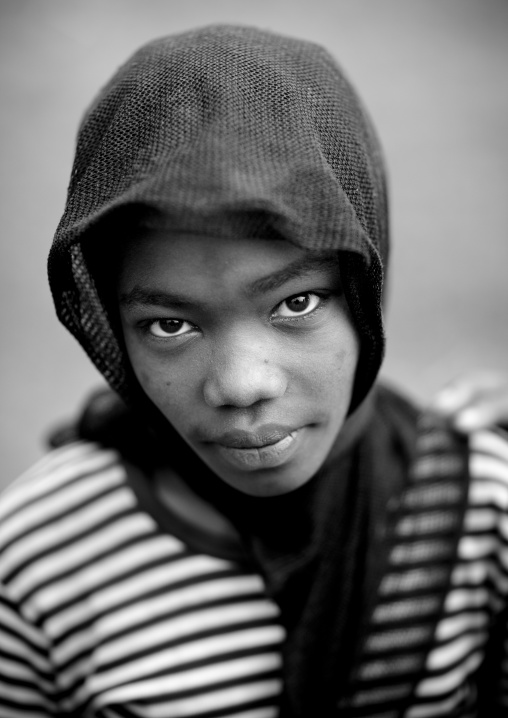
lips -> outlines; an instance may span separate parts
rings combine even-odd
[[[254,432],[239,430],[229,431],[213,439],[212,442],[228,448],[249,449],[262,447],[275,444],[296,431],[293,427],[276,424],[267,424],[260,427]]]
[[[212,442],[221,459],[236,469],[251,471],[278,467],[285,463],[292,457],[299,446],[303,429],[296,429],[282,425],[268,424],[258,428],[255,432],[250,432],[238,430],[224,433]]]

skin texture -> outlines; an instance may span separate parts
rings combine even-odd
[[[286,493],[306,483],[324,462],[345,419],[350,401],[360,345],[341,288],[338,266],[335,258],[312,255],[284,241],[217,238],[145,230],[142,237],[128,243],[120,266],[117,288],[122,326],[128,355],[142,389],[199,456],[223,481],[249,495],[268,496]]]

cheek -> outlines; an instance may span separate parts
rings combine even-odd
[[[190,415],[194,412],[196,405],[196,387],[199,383],[199,379],[193,376],[192,365],[185,363],[181,366],[176,366],[144,352],[138,347],[131,345],[128,349],[130,361],[135,374],[142,389],[148,397],[170,422],[176,428],[185,425]]]
[[[349,325],[344,326],[340,325],[337,331],[331,333],[327,342],[323,342],[320,351],[316,353],[313,368],[311,383],[307,388],[307,396],[313,395],[313,401],[325,412],[328,417],[330,431],[337,432],[345,419],[351,400],[359,354],[359,343],[355,330]]]
[[[355,330],[349,322],[340,321],[325,335],[320,337],[320,341],[315,343],[312,349],[312,355],[307,358],[308,374],[314,386],[314,390],[326,398],[330,393],[334,393],[333,401],[337,400],[335,391],[346,392],[353,385],[359,354],[360,344]]]

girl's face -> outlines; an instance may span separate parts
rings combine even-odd
[[[120,314],[128,355],[135,373],[145,393],[203,461],[226,483],[251,496],[269,496],[287,493],[308,481],[323,463],[345,419],[350,401],[360,345],[341,288],[337,259],[309,253],[286,242],[274,240],[214,238],[147,230],[141,239],[129,244],[122,261],[118,284]]]

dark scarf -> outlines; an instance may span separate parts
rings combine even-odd
[[[111,392],[100,392],[89,404],[77,425],[60,432],[53,437],[53,445],[78,437],[100,442],[119,450],[122,456],[142,469],[147,479],[166,459],[168,446],[171,446],[172,465],[197,493],[230,519],[242,538],[248,555],[265,579],[268,591],[280,607],[282,621],[288,636],[284,649],[284,688],[282,718],[308,718],[315,715],[325,718],[336,715],[337,701],[348,691],[348,682],[355,659],[358,655],[361,626],[377,583],[385,552],[382,541],[389,498],[404,488],[414,451],[417,413],[413,407],[392,390],[379,386],[348,421],[325,463],[311,481],[291,493],[269,499],[249,497],[227,486],[207,469],[177,436],[170,435],[161,440]]]
[[[347,691],[350,673],[357,653],[362,620],[367,609],[365,598],[371,596],[377,582],[384,552],[380,540],[389,498],[404,486],[414,451],[417,411],[393,391],[379,386],[357,415],[351,417],[324,464],[311,481],[291,493],[269,499],[249,497],[230,489],[221,482],[207,479],[203,484],[189,477],[200,477],[200,472],[187,472],[193,488],[228,516],[237,527],[265,579],[269,592],[281,608],[281,618],[288,635],[284,651],[284,691],[281,718],[333,717],[337,714],[337,702]]]

